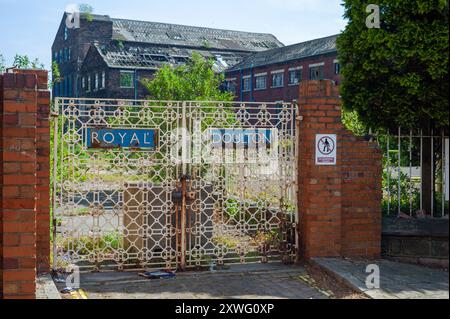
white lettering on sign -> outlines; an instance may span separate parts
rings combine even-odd
[[[87,128],[87,147],[90,148],[155,148],[157,145],[157,131],[153,129],[133,129],[111,128]]]
[[[107,143],[112,143],[114,140],[114,135],[112,133],[108,132],[109,133],[105,133],[103,137],[103,140]]]
[[[131,143],[132,145],[136,143],[139,143],[139,138],[138,138],[136,133],[134,133],[131,139],[130,145]]]
[[[121,139],[121,143],[124,144],[125,137],[128,135],[125,133],[118,133],[118,135],[119,135]]]
[[[336,165],[337,143],[337,138],[336,134],[316,134],[315,147],[315,159],[316,165]]]

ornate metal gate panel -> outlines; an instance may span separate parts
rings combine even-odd
[[[290,103],[225,103],[189,102],[187,110],[187,128],[193,137],[188,142],[192,160],[187,169],[189,200],[187,204],[188,221],[186,262],[187,266],[200,266],[212,261],[220,265],[226,263],[266,262],[270,260],[282,260],[288,262],[295,256],[296,194],[295,179],[296,181],[295,105]]]
[[[57,99],[55,104],[53,173],[54,269],[71,264],[92,269],[187,268],[227,263],[266,262],[273,260],[289,260],[295,255],[296,195],[295,179],[296,173],[295,105],[268,103],[177,102],[113,100]]]

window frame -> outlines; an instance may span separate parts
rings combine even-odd
[[[94,91],[98,91],[99,89],[99,74],[97,71],[94,75]]]
[[[235,94],[236,92],[236,82],[237,78],[235,77],[233,78],[229,78],[225,79],[225,88],[227,92]]]
[[[119,77],[119,87],[122,89],[134,89],[135,87],[135,78],[134,80],[135,73],[134,71],[120,70]],[[122,83],[122,76],[126,74],[131,75],[131,86],[123,86]]]
[[[339,61],[340,60],[335,60],[333,61],[334,71],[334,75],[340,75],[341,67]]]
[[[92,85],[91,80],[91,75],[88,75],[87,78],[87,84],[86,93],[90,93],[91,91],[91,83]]]
[[[263,90],[267,89],[267,73],[258,73],[260,74],[255,74],[255,91],[258,90]],[[259,79],[264,79],[264,86],[258,87],[258,80],[261,80]]]
[[[284,69],[282,70],[272,71],[271,74],[272,77],[271,88],[283,88],[284,86],[284,75],[285,71]],[[275,85],[275,78],[277,77],[280,76],[281,80],[281,84],[277,85]]]
[[[309,65],[309,79],[312,80],[322,80],[325,78],[324,71],[324,67],[325,63],[323,62],[320,63],[312,64]],[[313,78],[312,74],[313,70],[317,70],[315,69],[319,70],[319,74],[317,78]]]
[[[101,76],[100,89],[105,89],[106,85],[106,72],[104,71],[103,70]]]
[[[250,76],[246,76],[242,77],[242,92],[250,92],[251,90],[251,76],[249,75]],[[246,83],[248,83],[248,88],[246,88]]]
[[[301,67],[297,67],[288,69],[288,85],[291,86],[299,85],[302,80],[303,74],[303,66],[299,66]],[[291,82],[291,74],[293,73],[300,76],[294,78],[298,80],[295,82]],[[300,74],[297,74],[298,73]]]

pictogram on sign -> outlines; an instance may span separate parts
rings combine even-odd
[[[316,165],[336,165],[336,148],[337,144],[336,139],[336,134],[317,134],[316,137],[316,148],[315,146]]]

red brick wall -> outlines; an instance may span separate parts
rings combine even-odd
[[[305,258],[324,256],[357,256],[374,258],[380,256],[381,238],[381,188],[382,154],[376,143],[366,141],[344,128],[341,121],[341,109],[338,88],[331,80],[322,81],[305,81],[300,86],[299,113],[300,118],[299,133],[299,212],[300,222],[299,229],[301,241],[300,254]],[[316,134],[337,134],[337,164],[333,166],[315,166],[315,138]]]
[[[36,270],[42,267],[40,263],[41,254],[46,253],[48,258],[49,244],[49,192],[45,184],[49,182],[48,173],[49,148],[48,141],[48,118],[49,96],[47,92],[47,71],[23,70],[1,75],[0,89],[1,95],[1,134],[0,164],[2,180],[1,185],[0,245],[1,249],[0,272],[0,298],[35,298],[35,282]]]

